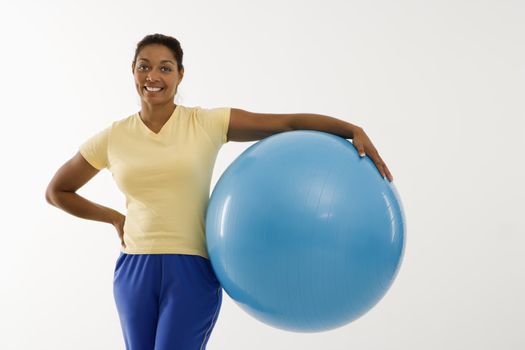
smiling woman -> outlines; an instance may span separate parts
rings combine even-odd
[[[183,51],[177,38],[154,33],[143,38],[137,45],[131,67],[137,92],[141,100],[140,111],[112,123],[80,145],[79,152],[59,169],[47,187],[46,198],[48,202],[73,215],[86,219],[110,223],[115,227],[121,242],[121,251],[116,263],[114,281],[114,294],[127,349],[204,349],[216,322],[222,301],[222,290],[209,261],[204,232],[204,217],[208,203],[211,178],[216,157],[222,145],[229,141],[255,141],[280,132],[305,129],[323,131],[351,139],[359,152],[370,156],[383,176],[392,176],[362,128],[335,118],[314,114],[262,114],[229,107],[212,108],[190,107],[174,104],[174,97],[184,76]],[[102,168],[107,168],[126,197],[126,215],[83,198],[75,192],[97,174]]]
[[[138,45],[132,64],[132,71],[134,75],[136,88],[141,100],[142,109],[140,113],[141,118],[145,124],[153,130],[160,130],[171,114],[174,109],[174,97],[177,92],[177,88],[183,78],[184,73],[184,69],[182,65],[182,58],[183,54],[179,44],[168,41],[168,46],[164,43],[159,43],[155,41],[148,43],[151,40],[146,40]]]

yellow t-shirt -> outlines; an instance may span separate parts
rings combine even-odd
[[[79,148],[80,153],[91,165],[98,169],[108,168],[118,187],[125,194],[127,213],[124,228],[124,240],[126,248],[121,247],[122,252],[130,254],[164,254],[168,253],[198,255],[208,258],[205,240],[205,216],[208,204],[212,172],[219,149],[226,142],[231,109],[227,107],[209,109],[198,107],[188,107],[177,105],[173,113],[158,134],[150,130],[141,119],[138,113],[114,122],[108,127],[94,135],[82,144]]]

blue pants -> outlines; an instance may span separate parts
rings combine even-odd
[[[205,348],[218,317],[222,301],[222,288],[214,273],[209,260],[201,256],[177,254],[128,254],[121,252],[116,262],[113,287],[114,295],[127,350],[200,350]]]

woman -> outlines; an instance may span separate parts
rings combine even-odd
[[[138,43],[132,65],[136,88],[141,100],[141,111],[115,122],[87,140],[79,148],[79,152],[57,171],[47,188],[46,198],[49,203],[71,214],[82,218],[110,223],[117,229],[122,247],[116,263],[114,275],[114,295],[127,350],[176,349],[204,349],[217,319],[222,301],[222,289],[211,267],[205,246],[204,221],[213,166],[220,147],[228,141],[255,141],[279,132],[304,129],[324,131],[352,139],[360,155],[368,155],[374,162],[382,176],[392,181],[392,175],[362,128],[331,117],[312,114],[260,114],[234,108],[221,108],[207,109],[175,105],[174,97],[184,74],[183,53],[180,44],[175,38],[158,34],[147,36]],[[110,170],[118,186],[126,196],[127,216],[79,196],[76,191],[105,167]]]

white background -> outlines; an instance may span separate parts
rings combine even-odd
[[[113,225],[76,218],[46,203],[44,190],[57,169],[75,154],[82,141],[113,122],[141,109],[130,67],[136,43],[149,33],[163,33],[180,39],[184,52],[185,75],[175,102],[189,106],[217,107],[228,106],[263,113],[318,113],[342,119],[364,128],[393,173],[404,206],[407,222],[407,243],[403,265],[390,291],[371,311],[349,325],[329,332],[309,334],[287,332],[269,327],[243,312],[226,294],[208,349],[525,349],[525,293],[524,163],[525,137],[525,4],[521,1],[297,1],[3,1],[0,16],[1,121],[2,197],[0,349],[125,349],[112,292],[113,269],[121,245]],[[124,198],[105,169],[78,191],[86,198],[125,213]],[[223,146],[217,159],[211,188],[228,165],[252,143],[230,142]]]

